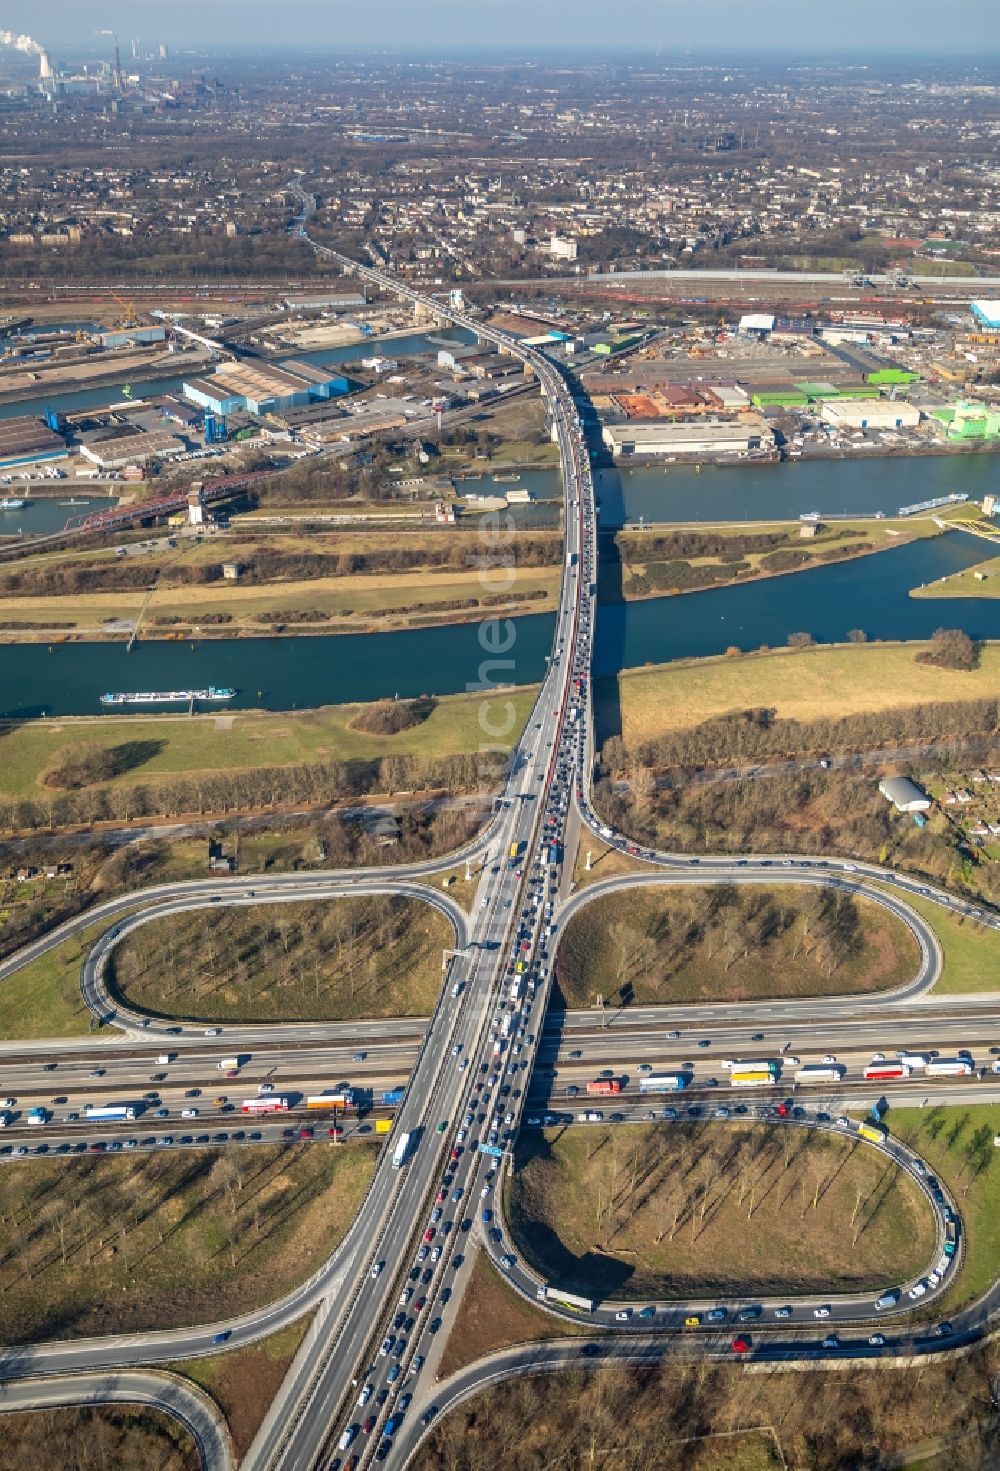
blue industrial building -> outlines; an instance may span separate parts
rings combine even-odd
[[[183,386],[184,396],[218,417],[225,418],[235,413],[246,412],[262,415],[303,406],[346,394],[350,389],[346,377],[308,363],[287,362],[279,366],[245,361],[220,364],[212,376],[189,380]]]
[[[970,311],[980,325],[991,330],[1000,330],[1000,300],[993,299],[991,300],[979,300],[970,302]]]

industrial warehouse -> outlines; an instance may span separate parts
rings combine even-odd
[[[183,384],[183,393],[190,401],[223,418],[240,411],[263,414],[305,406],[313,401],[321,401],[348,393],[349,385],[347,378],[309,364],[294,362],[285,362],[281,367],[244,362],[220,363],[210,377],[197,378]]]

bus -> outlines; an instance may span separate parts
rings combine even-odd
[[[780,1069],[779,1064],[773,1060],[769,1062],[740,1067],[733,1070],[730,1075],[730,1086],[737,1087],[773,1086],[779,1082]]]
[[[911,1068],[907,1064],[896,1061],[887,1061],[877,1062],[873,1061],[865,1067],[863,1074],[864,1080],[900,1080],[908,1078],[911,1073]]]
[[[604,1095],[621,1093],[622,1089],[620,1081],[616,1079],[601,1079],[591,1081],[586,1084],[586,1093],[591,1094]]]
[[[279,1095],[272,1094],[259,1096],[243,1101],[241,1105],[242,1112],[248,1114],[263,1114],[288,1111],[289,1103],[286,1097]]]
[[[681,1073],[669,1073],[665,1074],[651,1074],[640,1078],[640,1093],[656,1093],[678,1091],[684,1088],[689,1080],[688,1075]]]
[[[875,1144],[885,1144],[885,1131],[882,1127],[867,1123],[861,1123],[858,1127],[858,1134],[863,1138]]]

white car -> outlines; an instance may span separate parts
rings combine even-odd
[[[196,1118],[198,1115],[198,1110],[195,1108],[186,1108],[181,1110],[181,1118]]]
[[[376,1279],[380,1274],[384,1266],[384,1262],[380,1261],[373,1263],[370,1274],[371,1279]]]
[[[925,1294],[927,1290],[927,1284],[923,1281],[919,1281],[910,1289],[908,1295],[911,1300],[916,1300]]]
[[[822,1064],[833,1064],[837,1062],[837,1056],[830,1054],[825,1054],[822,1059]]]
[[[871,1062],[878,1063],[885,1061],[885,1054],[882,1052],[876,1052],[872,1054]]]
[[[830,1316],[831,1310],[828,1305],[823,1305],[814,1309],[813,1312],[814,1317],[818,1319],[824,1319]]]
[[[484,1184],[481,1190],[481,1198],[485,1199],[491,1192],[491,1186],[488,1184]]]

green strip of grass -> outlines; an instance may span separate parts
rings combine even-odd
[[[265,1413],[306,1333],[310,1320],[308,1316],[297,1320],[280,1331],[249,1346],[225,1353],[175,1363],[168,1367],[192,1380],[211,1395],[221,1409],[230,1428],[237,1457],[242,1458],[256,1433]]]
[[[350,725],[364,705],[340,705],[295,712],[235,712],[199,717],[102,716],[22,723],[0,734],[0,795],[38,797],[43,790],[39,779],[57,754],[68,746],[84,743],[122,752],[121,772],[108,784],[145,783],[161,776],[336,761],[367,760],[386,755],[434,757],[474,753],[482,749],[486,738],[480,723],[482,695],[443,696],[423,723],[393,735],[375,735]],[[535,687],[519,687],[496,698],[510,699],[516,716],[511,739],[520,731],[534,698]]]
[[[1000,1271],[1000,1151],[993,1148],[993,1138],[1000,1125],[1000,1110],[996,1105],[974,1104],[969,1106],[890,1109],[885,1121],[893,1133],[917,1151],[952,1191],[960,1211],[964,1233],[963,1261],[952,1288],[934,1304],[934,1313],[939,1316],[955,1309],[984,1292]]]
[[[923,918],[930,924],[938,938],[943,954],[942,972],[934,991],[944,994],[963,994],[1000,991],[1000,934],[972,920],[962,918],[928,900],[907,893],[901,897]]]
[[[94,924],[30,962],[0,984],[0,1004],[3,1016],[3,1035],[6,1040],[20,1040],[82,1036],[94,1031],[92,1015],[83,1002],[80,987],[80,972],[85,955],[95,940],[113,921],[105,920]],[[117,914],[114,922],[120,922],[124,915]]]

